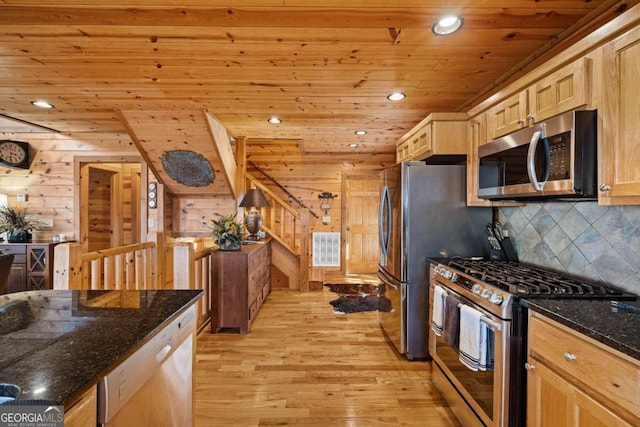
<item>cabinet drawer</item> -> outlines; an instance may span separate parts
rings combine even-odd
[[[26,255],[26,245],[7,245],[1,247],[0,250],[1,253],[7,254],[22,255]]]
[[[640,364],[636,364],[619,356],[558,323],[532,316],[530,323],[529,350],[533,357],[543,361],[552,368],[569,376],[577,383],[582,384],[607,401],[629,411],[636,416],[640,416],[640,381]]]

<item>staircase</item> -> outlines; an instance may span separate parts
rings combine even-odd
[[[309,217],[314,213],[304,206],[297,210],[267,187],[251,174],[248,171],[245,175],[246,181],[246,189],[255,188],[262,190],[270,205],[268,208],[261,208],[261,213],[263,220],[262,230],[272,238],[272,264],[279,272],[276,282],[280,280],[286,283],[280,283],[279,287],[304,291],[309,291]]]

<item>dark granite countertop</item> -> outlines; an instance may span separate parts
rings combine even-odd
[[[89,291],[46,290],[15,293],[0,296],[0,382],[15,384],[22,388],[18,399],[46,400],[67,406],[74,402],[163,327],[193,304],[202,294],[201,290]]]
[[[640,313],[627,310],[613,311],[610,300],[540,299],[533,299],[523,301],[529,308],[596,340],[640,361]],[[640,301],[623,301],[628,305],[640,307]]]

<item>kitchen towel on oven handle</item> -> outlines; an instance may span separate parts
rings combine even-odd
[[[442,336],[443,340],[453,349],[457,352],[459,351],[460,309],[459,306],[461,301],[453,294],[447,294],[445,301],[445,305],[444,322]]]
[[[482,320],[483,314],[479,311],[465,304],[460,304],[460,311],[459,361],[473,371],[488,371],[493,370],[494,364],[494,337],[492,332]]]
[[[447,294],[443,287],[436,285],[434,287],[434,297],[433,302],[432,317],[431,328],[437,336],[441,336],[442,332],[443,332],[444,314],[445,299]]]

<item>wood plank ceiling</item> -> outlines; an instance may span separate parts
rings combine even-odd
[[[92,1],[88,0],[0,0],[0,114],[63,132],[132,132],[124,119],[138,110],[174,112],[207,111],[219,119],[232,137],[300,140],[304,152],[342,152],[354,150],[347,145],[356,142],[359,152],[393,152],[396,140],[431,112],[464,111],[479,97],[487,94],[515,72],[522,72],[563,41],[575,40],[638,1],[580,0],[303,0],[187,0]],[[430,27],[439,18],[453,12],[464,17],[463,29],[450,37],[433,36]],[[42,111],[29,103],[44,98],[56,108]],[[390,103],[385,96],[394,91],[405,92],[407,99]],[[277,126],[266,121],[272,115],[284,120]],[[359,128],[368,132],[364,137],[353,134]],[[154,126],[151,113],[143,126]]]

